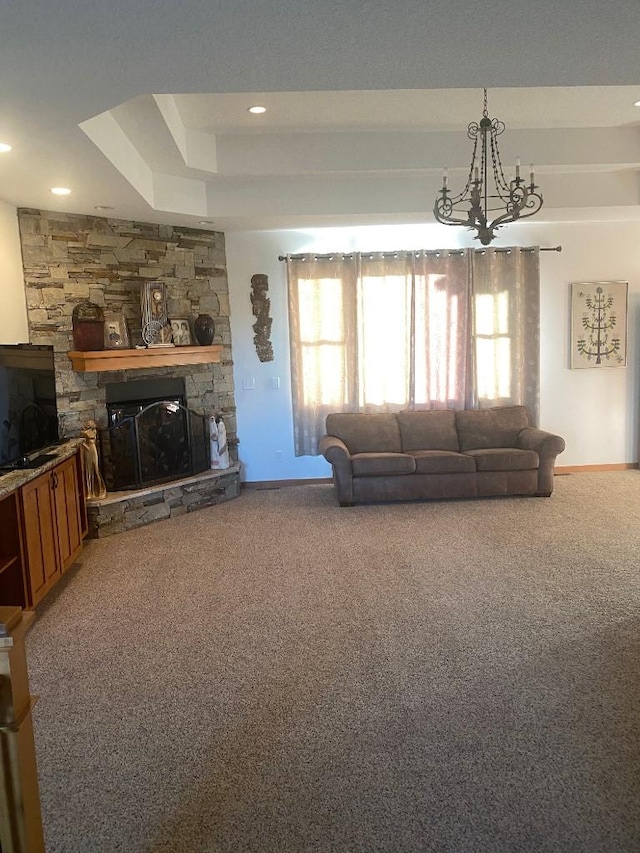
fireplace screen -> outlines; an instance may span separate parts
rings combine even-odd
[[[108,406],[109,427],[101,432],[101,445],[104,480],[109,491],[137,488],[178,479],[208,470],[210,466],[210,451],[208,421],[206,417],[186,408],[179,399],[153,402],[147,405],[131,403]]]

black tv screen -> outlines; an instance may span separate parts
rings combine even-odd
[[[0,467],[4,469],[27,464],[27,459],[58,443],[59,439],[53,348],[49,346],[25,344],[0,345]]]

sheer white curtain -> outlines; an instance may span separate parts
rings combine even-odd
[[[406,407],[410,392],[412,342],[411,337],[413,292],[412,279],[412,259],[409,253],[395,255],[371,254],[358,256],[358,274],[356,283],[357,299],[357,330],[356,341],[358,366],[357,385],[357,410],[372,412],[396,411]]]
[[[525,402],[537,411],[537,252],[524,259],[519,249],[499,255],[491,249],[482,254],[466,251],[375,253],[327,257],[303,256],[287,259],[295,455],[315,455],[327,413],[339,411],[393,412],[405,408],[438,409],[496,405],[509,402]],[[527,327],[524,344],[518,331],[523,324]]]
[[[468,389],[470,314],[470,269],[468,252],[443,252],[434,253],[418,252],[415,259],[415,318],[413,326],[414,346],[414,380],[410,404],[413,409],[462,409],[468,404]]]
[[[289,324],[295,455],[316,455],[319,436],[323,434],[326,414],[336,411],[356,411],[358,406],[357,387],[357,258],[339,256],[335,259],[318,259],[311,255],[287,260],[289,299]]]
[[[479,409],[502,405],[523,404],[528,406],[537,423],[539,408],[539,249],[488,249],[474,252],[472,256],[472,290],[473,294],[472,351],[473,375],[471,405]]]

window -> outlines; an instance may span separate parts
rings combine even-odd
[[[358,291],[358,337],[357,341],[358,361],[358,409],[364,410],[390,406],[405,406],[410,380],[409,338],[407,331],[411,322],[411,282],[407,275],[387,273],[381,270],[379,276],[367,268],[371,265],[366,263],[366,273],[360,277]]]
[[[326,414],[336,411],[395,411],[406,408],[453,409],[524,403],[537,415],[538,375],[538,250],[487,250],[481,251],[386,253],[325,258],[310,256],[288,259],[289,309],[295,446],[297,455],[317,454],[317,441],[324,432]]]
[[[477,397],[481,399],[500,400],[510,397],[511,379],[511,332],[509,320],[509,295],[506,290],[496,294],[483,294],[475,296],[475,351],[477,382]]]
[[[318,280],[300,279],[298,283],[301,373],[302,377],[302,391],[304,405],[326,405],[340,408],[346,404],[345,389],[342,379],[346,352],[346,340],[345,317],[342,310],[343,296],[343,282],[338,278],[323,278]]]

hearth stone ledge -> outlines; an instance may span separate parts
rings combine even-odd
[[[88,534],[89,539],[102,538],[233,499],[240,495],[240,465],[237,463],[226,469],[208,471],[200,474],[138,490],[110,492],[104,500],[87,500]]]

